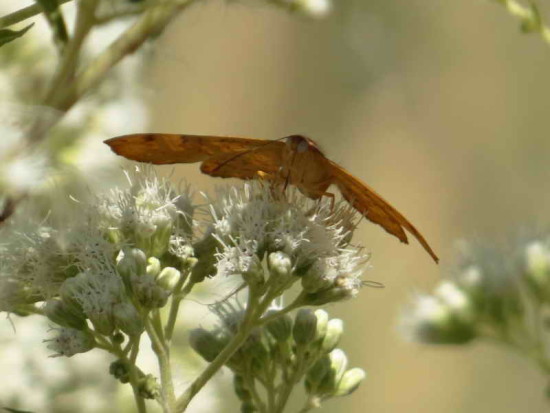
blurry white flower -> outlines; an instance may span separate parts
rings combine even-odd
[[[474,338],[476,322],[472,306],[467,295],[449,281],[444,281],[437,287],[434,295],[420,294],[415,295],[408,306],[403,310],[400,321],[399,329],[406,340],[437,344],[458,344],[467,342]]]
[[[331,0],[296,0],[296,4],[299,9],[303,12],[311,16],[311,17],[320,18],[324,17],[330,13],[332,9],[332,4]]]

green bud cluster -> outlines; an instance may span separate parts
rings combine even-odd
[[[347,358],[342,350],[336,348],[343,333],[343,322],[339,319],[330,319],[328,313],[323,310],[300,309],[294,318],[287,314],[276,315],[276,310],[271,310],[263,316],[270,319],[261,327],[256,328],[245,342],[225,365],[234,372],[234,390],[241,403],[241,411],[259,411],[263,402],[257,387],[269,383],[264,391],[274,391],[275,403],[287,403],[283,396],[285,389],[291,389],[302,381],[309,397],[309,403],[314,399],[317,404],[331,397],[348,395],[356,389],[365,377],[364,371],[360,369],[347,369]],[[190,345],[201,357],[211,363],[224,348],[236,330],[224,326],[214,330],[196,329],[190,333]]]

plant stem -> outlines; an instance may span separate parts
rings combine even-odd
[[[5,16],[0,18],[0,29],[20,22],[36,15],[40,14],[42,11],[41,7],[37,4],[34,4],[9,14]],[[73,0],[58,0],[58,4],[61,5],[68,2]]]
[[[149,317],[146,317],[144,322],[147,333],[152,343],[152,348],[156,355],[158,360],[161,379],[162,394],[165,405],[165,411],[174,412],[175,400],[176,402],[171,370],[169,349],[158,335]]]
[[[132,344],[131,351],[129,359],[129,370],[130,381],[132,388],[137,409],[139,413],[144,413],[147,411],[144,398],[139,394],[139,378],[137,372],[137,367],[135,363],[137,359],[137,357],[139,350],[139,337],[131,339],[133,343]],[[122,351],[122,357],[124,354]]]
[[[179,10],[192,3],[192,0],[176,2],[163,3],[146,11],[141,17],[87,67],[80,74],[72,84],[52,101],[52,106],[57,109],[66,111],[83,95],[100,82],[108,71],[127,55],[138,49],[152,34],[157,32],[164,27],[172,20]]]
[[[187,407],[193,398],[219,369],[223,366],[248,338],[251,332],[257,325],[258,320],[271,303],[274,296],[270,294],[266,295],[260,304],[251,290],[248,300],[245,316],[239,327],[238,331],[227,345],[218,355],[193,382],[177,400],[176,405],[176,412],[183,412]]]
[[[195,284],[195,283],[189,281],[182,290],[182,287],[188,277],[189,276],[185,277],[182,275],[175,288],[176,292],[172,297],[169,313],[168,320],[165,327],[165,338],[168,345],[171,341],[181,301],[190,293]]]

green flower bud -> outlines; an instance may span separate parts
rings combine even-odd
[[[115,344],[120,344],[124,343],[125,339],[125,335],[119,332],[116,332],[116,333],[112,335],[112,342]]]
[[[293,337],[297,345],[305,346],[311,342],[315,340],[317,332],[317,324],[318,320],[316,315],[314,311],[310,309],[302,309],[297,312],[293,329]]]
[[[161,257],[162,255],[168,251],[170,239],[173,229],[171,220],[167,220],[158,224],[154,235],[151,240],[151,251],[150,255],[157,257]]]
[[[322,381],[325,377],[330,371],[331,367],[331,361],[329,355],[327,354],[316,361],[311,368],[307,371],[306,376],[305,384],[306,390],[309,394],[317,394],[317,389]]]
[[[162,268],[161,263],[159,259],[155,257],[150,257],[147,259],[146,274],[148,275],[156,278],[160,273]]]
[[[257,373],[263,371],[267,365],[270,361],[270,353],[269,349],[267,345],[264,341],[259,333],[257,334],[252,334],[245,343],[242,348],[242,353],[246,355],[246,359],[250,361],[253,373]]]
[[[151,309],[154,308],[161,308],[167,303],[170,292],[158,285],[154,277],[145,274],[144,276],[132,276],[130,280],[130,287],[137,300],[143,307]]]
[[[197,328],[190,331],[189,336],[189,341],[192,348],[202,357],[208,362],[212,362],[224,348],[229,340],[229,337],[222,334],[217,334],[201,328]]]
[[[157,285],[170,292],[173,292],[181,277],[181,273],[176,269],[172,267],[165,267],[160,273],[156,279]]]
[[[255,289],[259,288],[265,284],[264,271],[262,264],[258,256],[254,254],[251,258],[250,256],[251,261],[248,270],[243,272],[242,276],[245,282],[248,284],[249,288]]]
[[[62,328],[58,329],[55,329],[58,333],[57,337],[43,341],[51,343],[47,345],[48,349],[55,351],[56,356],[62,356],[71,357],[76,354],[88,352],[95,347],[95,340],[92,334],[88,331],[72,329],[73,328]]]
[[[354,368],[345,372],[337,386],[334,396],[345,396],[350,394],[358,388],[361,383],[366,377],[365,371],[360,368]]]
[[[319,385],[317,389],[318,394],[334,394],[337,390],[338,384],[342,378],[347,367],[348,362],[345,353],[340,349],[334,349],[329,355],[330,363],[330,367],[329,371],[322,380]]]
[[[117,270],[120,275],[124,278],[129,278],[133,275],[143,276],[146,272],[147,262],[147,258],[144,252],[137,248],[121,250],[117,258]]]
[[[244,383],[244,380],[242,376],[236,374],[235,373],[233,382],[234,386],[235,393],[239,399],[240,400],[244,402],[249,401],[252,399],[251,393],[250,392],[246,387]]]
[[[257,410],[253,402],[251,401],[247,401],[241,404],[241,413],[252,413],[257,412]]]
[[[193,267],[191,274],[190,281],[193,283],[197,283],[201,282],[206,278],[213,277],[217,271],[216,265],[217,261],[215,253],[219,245],[218,241],[208,232],[204,237],[193,245],[195,256],[198,261]]]
[[[327,328],[329,317],[328,313],[324,310],[322,309],[318,309],[314,311],[314,313],[317,318],[317,325],[315,339],[317,341],[322,341],[325,337],[327,330]]]
[[[345,280],[345,277],[339,277],[333,282],[331,287],[307,294],[304,298],[304,305],[319,306],[334,302],[346,300],[355,297],[358,292],[358,288],[353,282]]]
[[[78,274],[77,276],[69,278],[63,281],[60,287],[59,292],[60,297],[64,304],[66,309],[71,312],[75,316],[81,318],[86,318],[85,314],[81,305],[75,298],[75,294],[76,290],[80,288],[79,286],[80,284],[77,278]]]
[[[279,342],[286,342],[290,337],[292,330],[292,319],[288,314],[284,314],[268,322],[265,327],[272,336]],[[276,312],[274,309],[266,314],[268,316]]]
[[[115,326],[113,314],[111,309],[104,308],[89,314],[89,318],[92,323],[94,328],[98,333],[106,336],[110,336],[114,332]]]
[[[138,391],[140,396],[146,399],[158,399],[161,394],[160,386],[158,383],[156,378],[153,375],[149,374],[139,379],[138,385]]]
[[[129,383],[129,366],[125,361],[121,360],[116,360],[110,364],[109,369],[109,373],[122,383]]]
[[[332,319],[328,321],[326,334],[322,342],[321,347],[323,352],[328,353],[335,349],[338,344],[341,337],[343,333],[343,321],[340,319]]]
[[[144,328],[141,318],[136,308],[129,302],[123,302],[116,304],[113,308],[113,313],[116,325],[122,331],[130,336],[135,336],[139,335],[143,332]]]
[[[86,318],[82,312],[82,316],[75,315],[62,300],[52,299],[47,301],[44,307],[44,314],[52,321],[64,327],[70,327],[79,330],[83,330],[87,328]]]
[[[284,282],[288,277],[292,275],[292,261],[288,255],[281,251],[277,251],[269,254],[268,259],[268,264],[271,275]]]

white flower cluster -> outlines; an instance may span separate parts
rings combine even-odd
[[[213,220],[213,236],[222,244],[217,254],[218,260],[217,270],[219,275],[240,274],[262,270],[261,260],[265,257],[269,257],[270,270],[273,274],[282,272],[302,280],[302,288],[312,294],[329,289],[333,292],[339,290],[343,298],[355,296],[361,284],[359,278],[369,257],[362,250],[349,242],[356,224],[354,211],[346,203],[338,203],[333,206],[328,202],[314,202],[292,189],[285,197],[261,182],[244,183],[242,189],[234,187],[218,194],[219,201],[211,206],[211,213]],[[289,261],[290,268],[279,271],[281,266],[285,267]]]
[[[536,238],[527,242],[522,242],[519,247],[499,250],[478,245],[474,246],[463,244],[461,249],[462,256],[454,279],[441,281],[432,294],[417,294],[403,313],[401,321],[401,329],[406,338],[426,343],[455,344],[467,343],[474,339],[487,337],[508,342],[514,337],[527,336],[532,335],[534,341],[539,327],[532,319],[538,308],[544,308],[550,301],[550,242],[544,238]]]

